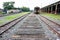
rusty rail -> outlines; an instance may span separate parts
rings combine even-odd
[[[0,36],[7,31],[14,26],[20,21],[24,19],[28,14],[26,14],[22,16],[11,21],[1,26],[0,27]],[[1,30],[2,29],[4,30]]]
[[[46,19],[59,26],[60,28],[60,24],[57,23],[51,20],[50,20],[47,18],[43,16],[42,17]]]
[[[48,27],[52,32],[53,30],[53,34],[54,33],[59,37],[60,37],[60,33],[55,29],[50,26],[47,22],[48,21],[45,21],[41,18],[43,18],[53,23],[59,27],[60,27],[60,24],[57,23],[53,21],[48,19],[48,18],[45,17],[40,15],[39,17]]]

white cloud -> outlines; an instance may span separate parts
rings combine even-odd
[[[13,6],[17,7],[20,7],[25,6],[30,8],[31,9],[32,9],[36,6],[43,7],[53,3],[58,1],[60,0],[4,0],[0,1],[0,8],[3,8],[3,4],[2,6],[3,2],[15,1],[15,5]]]

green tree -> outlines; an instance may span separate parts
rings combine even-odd
[[[4,2],[3,5],[4,9],[9,10],[14,8],[14,3],[16,2]]]
[[[27,12],[31,10],[27,7],[21,7],[22,11]]]

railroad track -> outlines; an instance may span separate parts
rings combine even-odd
[[[24,19],[28,14],[26,14],[22,16],[11,21],[1,26],[0,27],[0,36],[10,29],[14,26],[20,21]]]
[[[50,20],[43,16],[39,15],[38,15],[41,20],[46,24],[51,31],[53,31],[54,35],[55,33],[59,38],[60,36],[60,24],[56,23],[55,22]]]

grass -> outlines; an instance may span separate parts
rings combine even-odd
[[[12,20],[19,17],[28,13],[30,12],[23,12],[21,13],[8,16],[4,16],[6,17],[2,20],[0,20],[0,25],[4,23]]]
[[[5,20],[11,20],[15,18],[19,17],[27,13],[26,11],[25,13],[15,14],[16,15],[7,16],[6,15]]]
[[[56,14],[46,13],[42,13],[43,16],[49,17],[53,19],[60,20],[60,14]]]
[[[1,24],[5,21],[0,20],[0,24]]]

